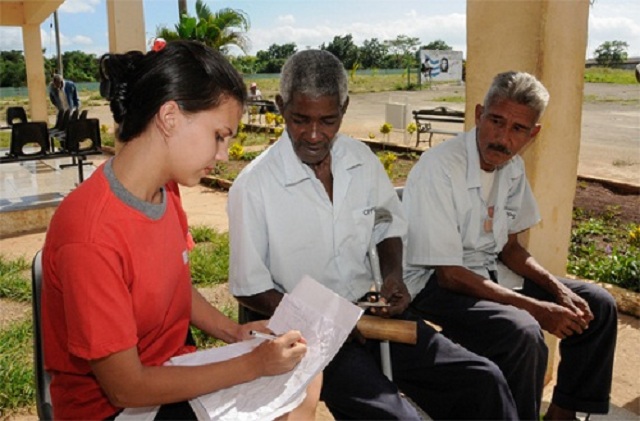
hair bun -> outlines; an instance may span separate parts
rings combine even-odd
[[[137,51],[133,51],[125,54],[105,54],[100,61],[100,74],[101,78],[100,87],[100,92],[101,96],[110,101],[110,106],[114,119],[117,123],[121,123],[127,113],[130,100],[130,95],[129,88],[139,63],[145,55],[141,52]]]

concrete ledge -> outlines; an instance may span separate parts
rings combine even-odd
[[[0,239],[9,238],[29,234],[46,231],[50,221],[62,198],[45,204],[37,205],[33,205],[30,207],[17,208],[13,210],[2,212],[1,215],[2,222],[0,225]]]
[[[626,195],[636,195],[640,194],[640,185],[637,185],[629,183],[620,182],[612,180],[588,176],[584,176],[578,175],[578,181],[583,181],[601,184],[603,186],[616,193]]]

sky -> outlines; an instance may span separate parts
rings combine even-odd
[[[249,17],[252,26],[247,36],[251,43],[248,54],[255,55],[258,50],[266,50],[272,44],[296,43],[298,50],[318,47],[323,43],[330,43],[336,35],[352,34],[355,44],[361,46],[364,40],[375,38],[379,40],[394,39],[401,34],[419,38],[423,45],[439,39],[444,41],[455,50],[462,51],[466,59],[466,0],[235,0],[217,1],[204,0],[212,11],[227,7],[244,11]],[[77,50],[100,55],[108,51],[106,0],[65,0],[58,12],[62,52]],[[592,58],[597,47],[605,41],[621,40],[629,44],[627,51],[630,57],[640,56],[640,0],[596,0],[590,9],[588,45],[585,58]],[[173,28],[178,19],[178,0],[143,0],[146,38],[152,40],[159,25]],[[22,50],[22,35],[19,27],[0,27],[0,50]],[[42,41],[47,57],[53,57],[56,49],[52,15],[41,25]],[[195,0],[188,0],[189,13],[195,16]],[[238,49],[232,53],[241,54]]]

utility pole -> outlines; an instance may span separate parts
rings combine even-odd
[[[54,13],[54,19],[55,37],[56,41],[57,59],[57,73],[63,76],[63,65],[61,52],[60,45],[60,38],[58,18],[57,9]]]
[[[186,15],[187,13],[187,0],[178,0],[179,16],[179,21],[185,13]]]

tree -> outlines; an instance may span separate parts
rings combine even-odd
[[[329,51],[337,57],[341,61],[346,69],[351,69],[355,66],[359,59],[359,49],[353,41],[351,33],[344,36],[335,36],[333,41],[326,45],[323,43],[320,47],[320,49]]]
[[[272,44],[267,51],[261,50],[257,52],[256,57],[257,58],[256,65],[256,73],[279,73],[286,60],[292,55],[297,52],[297,47],[295,43],[281,44],[283,45]]]
[[[98,80],[99,76],[99,59],[93,54],[87,54],[81,51],[71,51],[69,52],[65,52],[62,57],[64,72],[64,78],[78,82],[89,82]]]
[[[373,39],[363,41],[363,46],[359,50],[360,62],[364,68],[380,68],[384,66],[386,57],[388,53],[388,47],[376,38],[371,38]]]
[[[78,82],[92,82],[98,80],[99,75],[98,66],[98,60],[94,54],[87,54],[81,51],[71,51],[64,53],[62,58],[65,72],[63,77]],[[0,51],[0,86],[5,87],[17,87],[26,86],[26,70],[23,52],[14,50],[15,51]],[[57,66],[57,62],[56,58],[45,58],[44,63],[44,72],[49,82]]]
[[[415,53],[419,44],[420,44],[419,38],[415,37],[409,37],[406,35],[398,35],[396,39],[383,41],[388,48],[390,53],[394,55],[396,64],[396,68],[410,67],[411,65],[416,64]]]
[[[419,38],[415,37],[409,37],[406,35],[398,35],[396,39],[392,40],[385,40],[385,44],[389,46],[390,52],[396,56],[396,60],[399,66],[397,67],[403,67],[407,69],[407,88],[411,87],[410,78],[410,69],[413,67],[417,67],[418,63],[418,59],[416,57],[417,48],[420,43]]]
[[[434,41],[433,41],[421,47],[420,49],[429,50],[452,50],[452,46],[451,48],[445,41],[439,39]]]
[[[25,86],[26,82],[26,69],[24,57],[22,51],[16,50],[9,51],[0,51],[0,87],[16,87]]]
[[[182,15],[174,31],[161,26],[157,31],[157,37],[161,37],[168,41],[179,39],[186,39],[199,41],[223,53],[228,55],[230,46],[236,46],[246,53],[249,41],[246,35],[250,27],[249,18],[243,11],[227,8],[221,9],[214,13],[210,9],[202,0],[196,0],[196,16],[192,17],[186,14]]]
[[[595,49],[596,61],[599,65],[607,67],[614,67],[621,64],[627,60],[628,55],[626,50],[629,46],[627,42],[614,40],[616,41],[606,41]]]

